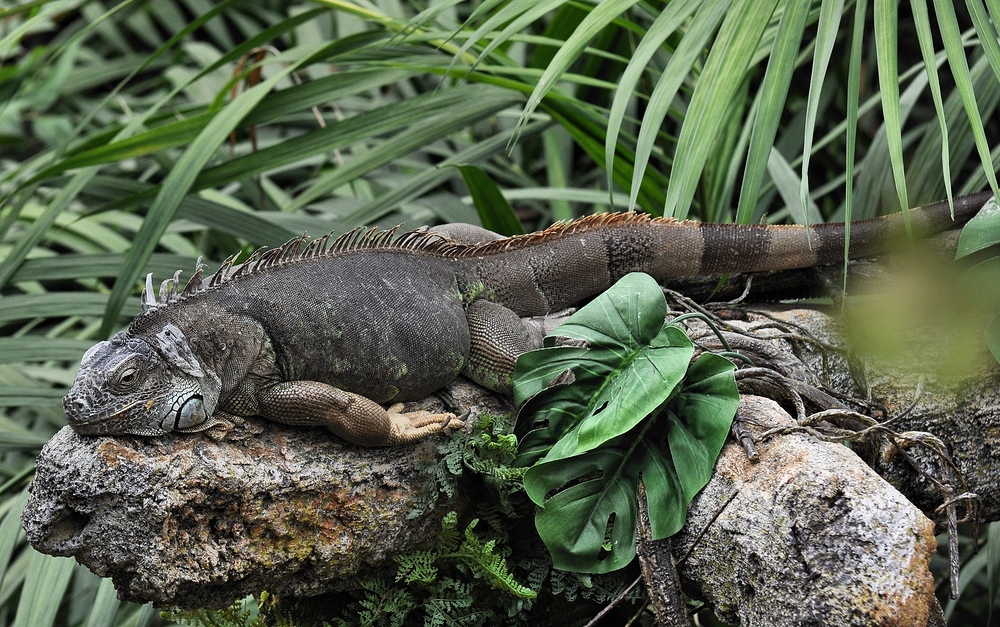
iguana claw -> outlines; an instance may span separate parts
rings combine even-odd
[[[462,424],[453,413],[435,413],[424,410],[418,410],[407,412],[402,411],[404,405],[400,403],[395,403],[386,410],[392,425],[392,436],[393,443],[398,444],[408,443],[441,431],[450,425],[454,420],[457,424]]]

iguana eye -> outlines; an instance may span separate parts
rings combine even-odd
[[[126,387],[134,385],[138,380],[138,369],[133,367],[126,369],[119,374],[117,381],[118,385]]]

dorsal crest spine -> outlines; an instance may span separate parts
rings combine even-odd
[[[146,284],[141,296],[142,313],[145,313],[209,290],[223,286],[232,281],[277,267],[359,251],[390,248],[410,250],[433,249],[445,240],[436,234],[415,232],[396,236],[397,228],[383,230],[375,228],[358,227],[336,237],[331,233],[309,241],[305,235],[294,238],[275,248],[259,248],[243,261],[237,264],[239,253],[233,255],[224,260],[216,272],[205,277],[203,259],[199,257],[192,277],[183,288],[179,288],[181,271],[177,271],[173,277],[163,281],[158,290],[154,290],[151,272],[146,278]]]
[[[631,212],[595,214],[567,222],[557,223],[540,232],[501,239],[480,244],[464,244],[455,242],[428,230],[411,231],[397,235],[398,227],[383,230],[376,227],[358,227],[336,237],[331,233],[309,241],[305,235],[294,238],[276,248],[258,248],[242,263],[237,263],[239,253],[229,256],[214,274],[205,277],[202,258],[198,258],[194,273],[183,289],[179,289],[180,270],[171,278],[162,282],[158,292],[153,291],[152,274],[148,275],[141,299],[144,313],[225,285],[242,277],[254,275],[274,268],[366,250],[396,250],[430,254],[452,259],[471,258],[493,255],[524,247],[531,246],[596,228],[630,224],[657,222],[666,223],[675,221]]]

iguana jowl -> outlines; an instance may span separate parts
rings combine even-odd
[[[262,251],[236,266],[231,258],[212,276],[203,278],[201,264],[183,290],[178,290],[178,275],[164,282],[156,296],[148,277],[142,312],[125,331],[87,351],[64,405],[69,423],[80,434],[160,435],[170,431],[193,432],[216,428],[224,434],[239,416],[259,415],[281,423],[324,426],[351,443],[373,446],[403,444],[440,430],[452,415],[402,411],[398,404],[386,410],[379,404],[419,399],[441,388],[461,374],[495,390],[507,393],[516,356],[541,344],[542,331],[521,319],[560,310],[602,291],[628,272],[645,271],[659,280],[682,276],[789,269],[837,262],[844,253],[844,225],[790,226],[724,225],[666,220],[631,214],[603,214],[556,225],[543,232],[475,244],[461,243],[430,233],[355,230],[339,238],[295,239],[279,248]],[[944,202],[909,213],[917,231],[937,231],[967,220],[991,196],[980,194],[956,199],[954,223]],[[851,257],[872,256],[902,231],[899,216],[853,223],[851,234]]]

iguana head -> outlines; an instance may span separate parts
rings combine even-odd
[[[62,401],[69,425],[78,433],[85,435],[102,435],[125,434],[145,436],[161,435],[171,431],[198,431],[198,427],[205,424],[214,407],[208,407],[202,386],[205,375],[179,330],[171,324],[155,336],[158,345],[154,347],[145,340],[122,332],[110,340],[98,343],[84,355],[74,384]]]

